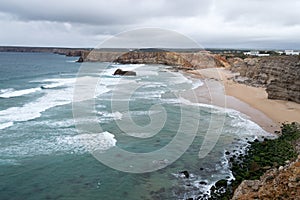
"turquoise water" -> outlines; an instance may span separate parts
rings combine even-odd
[[[182,92],[192,91],[198,87],[204,87],[201,81],[185,77],[179,73],[167,71],[165,66],[157,65],[124,65],[105,63],[84,63],[85,67],[96,69],[97,73],[89,71],[78,74],[78,70],[83,66],[75,62],[76,58],[40,53],[0,53],[0,199],[181,199],[202,197],[205,199],[209,194],[208,189],[219,179],[233,179],[225,154],[225,150],[243,152],[247,141],[267,134],[258,126],[236,111],[224,110],[208,105],[193,103],[188,99],[183,99],[178,95]],[[186,134],[195,129],[195,137],[188,148],[178,160],[171,163],[168,156],[176,155],[181,144],[173,151],[161,156],[166,158],[160,161],[167,164],[165,168],[145,173],[129,173],[111,168],[96,159],[93,153],[97,149],[103,154],[118,147],[129,152],[140,153],[150,153],[169,145],[182,126],[186,127],[179,134]],[[90,118],[84,115],[73,119],[74,85],[80,80],[88,80],[93,78],[98,79],[92,102],[94,102],[93,113],[96,117],[96,123],[101,126],[101,131],[89,132],[78,131],[76,125],[83,126],[91,124]],[[134,70],[138,73],[136,77],[120,77],[111,75],[118,68]],[[216,144],[205,158],[199,158],[199,151],[205,140]],[[151,127],[147,129],[149,137],[142,137],[144,128],[155,119],[159,119],[157,123],[162,122],[162,128]],[[112,156],[111,161],[114,166],[127,165],[126,161]],[[155,104],[164,108],[166,118],[162,118],[160,110],[152,109]],[[186,170],[190,173],[189,179],[185,178],[178,172]],[[220,136],[209,139],[208,129],[211,137],[221,130]],[[127,163],[139,164],[133,159]],[[155,159],[148,162],[157,164]],[[124,98],[128,93],[132,94],[128,98]],[[134,85],[139,87],[131,90]],[[87,98],[83,102],[92,100]],[[127,121],[129,116],[132,121]],[[79,95],[85,95],[84,91]],[[215,123],[211,123],[212,118]]]

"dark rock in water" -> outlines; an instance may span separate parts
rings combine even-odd
[[[132,71],[124,71],[120,69],[117,69],[114,73],[113,75],[120,75],[124,76],[122,75],[129,76],[136,76],[136,72]]]
[[[205,181],[200,181],[199,184],[203,185],[207,185],[207,182]]]
[[[186,171],[183,171],[179,172],[185,176],[185,178],[189,178],[189,176],[190,176],[188,171],[184,170]]]
[[[227,180],[221,179],[223,180],[220,180],[215,183],[215,186],[216,188],[225,187],[226,189],[227,185]]]
[[[84,60],[81,56],[76,62],[82,63]]]

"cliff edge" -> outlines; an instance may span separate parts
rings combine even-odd
[[[137,50],[125,52],[102,52],[100,51],[84,52],[81,58],[82,62],[116,62],[124,64],[161,64],[176,67],[174,68],[188,70],[205,68],[224,67],[223,62],[217,56],[206,51],[192,52],[178,52],[168,51],[157,49],[140,49],[142,50]]]
[[[263,175],[260,180],[247,180],[243,181],[235,191],[232,199],[235,200],[260,199],[267,199],[271,200],[276,199],[300,199],[300,154],[297,160],[285,166],[281,166],[281,167],[270,170]]]
[[[268,57],[252,58],[247,58],[243,59],[235,57],[236,58],[229,58],[228,61],[230,65],[229,69],[234,72],[237,72],[241,75],[235,80],[254,86],[259,86],[266,87],[266,91],[269,99],[277,99],[298,102],[296,103],[300,103],[300,56],[272,56]]]

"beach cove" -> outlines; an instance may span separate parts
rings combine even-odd
[[[203,71],[179,70],[175,67],[158,64],[128,64],[101,62],[75,62],[78,58],[67,57],[48,53],[1,53],[5,74],[2,78],[0,119],[2,124],[1,129],[1,173],[3,191],[1,195],[7,199],[21,196],[33,198],[76,198],[83,196],[92,198],[131,199],[167,199],[208,198],[211,194],[210,189],[221,181],[229,182],[235,179],[230,168],[228,153],[236,156],[243,155],[252,141],[276,137],[273,133],[277,125],[268,115],[237,98],[231,97],[227,90],[231,84],[237,84],[229,80],[221,79],[220,73],[230,77],[231,73],[221,68],[200,69]],[[118,147],[134,153],[151,152],[167,146],[176,134],[185,134],[194,131],[195,138],[179,159],[171,163],[167,157],[146,161],[155,166],[166,165],[166,167],[150,173],[133,174],[112,169],[97,160],[91,154],[95,150],[105,151]],[[100,76],[94,97],[97,123],[102,126],[103,132],[81,133],[76,128],[76,122],[86,126],[94,122],[83,115],[74,121],[71,104],[76,81],[93,80]],[[126,121],[126,131],[134,136],[147,136],[146,132],[135,132],[136,126],[128,126],[128,116],[132,117],[134,123],[142,127],[149,124],[151,118],[161,119],[161,111],[150,109],[154,105],[161,105],[168,114],[163,128],[151,137],[139,138],[129,137],[119,124]],[[135,71],[137,76],[113,76],[117,69]],[[79,68],[82,64],[98,71],[77,74]],[[131,170],[134,160],[125,160],[121,164]],[[15,187],[16,182],[22,183],[23,188]],[[139,86],[137,90],[130,91],[133,85]],[[130,108],[124,107],[124,101],[128,101]],[[113,97],[114,92],[126,95]],[[169,155],[178,154],[175,148]],[[17,66],[23,66],[23,71],[17,70]],[[119,109],[112,109],[111,105],[115,105]],[[32,70],[38,70],[33,77]],[[11,62],[17,57],[17,63]],[[119,164],[117,155],[115,164]],[[180,124],[184,125],[185,129],[180,128]],[[118,188],[112,192],[111,187]],[[17,111],[23,115],[16,115]],[[54,174],[50,178],[47,174]]]
[[[192,77],[199,78],[206,81],[208,87],[199,88],[196,94],[199,94],[201,101],[207,103],[211,103],[215,105],[222,106],[240,111],[250,117],[250,119],[258,124],[267,131],[271,133],[279,130],[282,123],[300,122],[300,104],[294,102],[288,101],[268,99],[265,88],[259,87],[255,87],[244,84],[238,83],[231,79],[237,74],[225,68],[209,68],[205,69],[188,71],[187,74],[192,74]],[[212,98],[214,94],[216,98]]]

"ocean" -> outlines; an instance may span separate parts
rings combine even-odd
[[[0,199],[38,199],[123,199],[169,199],[208,198],[210,187],[223,178],[229,181],[233,179],[226,155],[227,151],[238,154],[244,152],[250,140],[271,136],[244,115],[235,110],[225,109],[184,98],[179,94],[193,91],[199,87],[205,87],[204,82],[171,70],[162,65],[125,65],[114,63],[75,63],[78,58],[46,53],[10,53],[1,52],[0,58]],[[136,71],[137,76],[112,76],[113,72],[118,68]],[[186,178],[180,171],[187,171],[190,177]]]

